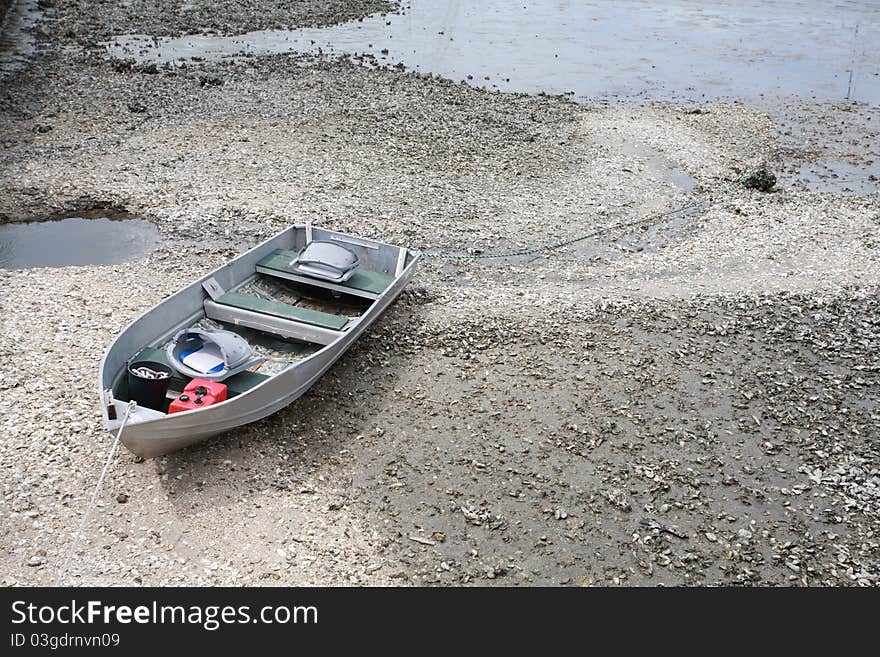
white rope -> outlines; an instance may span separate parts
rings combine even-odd
[[[94,491],[92,497],[77,531],[75,535],[63,567],[60,571],[57,578],[56,586],[61,586],[64,577],[75,553],[81,535],[88,522],[101,490],[104,480],[117,448],[124,428],[129,418],[131,412],[137,404],[132,400],[128,405],[118,432],[109,452],[102,471]]]

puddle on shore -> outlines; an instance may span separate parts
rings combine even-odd
[[[631,157],[633,162],[638,164],[636,169],[625,169],[626,172],[647,176],[661,181],[687,194],[694,192],[698,185],[698,181],[675,163],[656,149],[642,142],[625,141],[621,145],[620,149],[623,154]]]
[[[155,225],[147,221],[138,219],[115,220],[106,218],[87,219],[81,218],[68,218],[64,220],[5,224],[0,225],[0,268],[9,269],[115,264],[141,258],[159,246],[160,242],[158,231]]]
[[[224,58],[294,52],[354,56],[367,64],[403,64],[406,68],[501,91],[570,93],[581,99],[608,97],[694,100],[725,97],[757,98],[763,95],[800,96],[880,103],[880,55],[871,45],[880,42],[880,12],[875,2],[819,2],[815,0],[778,0],[771,9],[757,0],[723,3],[688,0],[573,3],[547,0],[523,4],[500,0],[411,0],[399,14],[379,15],[327,28],[258,31],[236,36],[187,36],[167,39],[141,35],[121,35],[105,45],[112,56],[162,64],[185,60],[217,61]]]
[[[818,160],[820,161],[805,163],[792,173],[786,174],[781,178],[786,182],[792,182],[802,186],[809,191],[821,192],[844,193],[859,195],[865,195],[876,193],[880,188],[880,163],[876,163],[872,166],[861,164],[855,164],[842,160]]]
[[[5,16],[0,15],[0,80],[22,67],[34,52],[35,46],[35,40],[31,30],[39,14],[38,0],[12,0]]]
[[[706,210],[705,204],[696,204],[679,211],[667,215],[657,222],[648,224],[624,237],[616,243],[618,248],[626,252],[642,252],[653,253],[681,240],[684,233],[691,225],[693,221],[703,215]]]

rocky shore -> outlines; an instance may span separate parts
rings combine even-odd
[[[208,2],[181,3],[177,0],[134,0],[127,3],[105,2],[96,7],[86,1],[44,0],[42,4],[50,9],[53,21],[52,36],[54,40],[91,47],[116,35],[130,33],[147,34],[153,36],[177,36],[187,34],[236,34],[257,30],[285,28],[326,26],[360,18],[375,13],[393,11],[398,3],[386,0],[237,0],[212,0]]]
[[[4,585],[52,584],[87,502],[111,439],[101,431],[94,384],[99,358],[115,334],[138,314],[191,279],[292,222],[310,222],[431,251],[482,255],[553,243],[638,217],[657,217],[642,228],[618,229],[558,250],[499,260],[426,258],[410,288],[373,330],[298,403],[259,423],[190,450],[145,463],[122,453],[68,576],[72,584],[261,584],[876,585],[880,580],[880,312],[880,194],[875,190],[813,191],[801,175],[823,150],[846,154],[858,168],[875,162],[879,108],[848,102],[790,101],[771,112],[745,103],[580,105],[564,97],[501,94],[399,69],[368,69],[349,61],[283,55],[165,68],[108,60],[91,46],[116,33],[233,32],[284,25],[322,25],[394,8],[386,2],[201,2],[190,12],[169,12],[164,3],[132,3],[126,10],[58,0],[46,4],[40,49],[29,65],[0,82],[0,222],[121,212],[155,221],[165,245],[148,257],[125,265],[0,271],[0,479],[3,487],[0,580]],[[770,193],[744,188],[741,177],[763,162],[780,177]],[[828,129],[806,130],[805,115]]]

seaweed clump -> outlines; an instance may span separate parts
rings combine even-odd
[[[772,191],[776,184],[777,180],[775,175],[767,168],[766,164],[763,163],[757,167],[750,170],[740,179],[740,183],[747,189],[755,189],[762,192],[768,192]]]

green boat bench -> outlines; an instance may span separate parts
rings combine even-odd
[[[263,299],[255,296],[233,292],[228,292],[216,300],[218,304],[265,314],[281,318],[300,322],[311,325],[338,331],[345,327],[349,320],[347,317],[299,307],[281,302]]]
[[[305,276],[290,267],[290,262],[297,257],[297,252],[277,249],[257,263],[256,269],[258,273],[325,288],[368,299],[375,299],[385,291],[394,281],[394,276],[360,268],[353,274],[349,280],[341,283],[334,283],[327,281],[316,282],[316,279]]]

